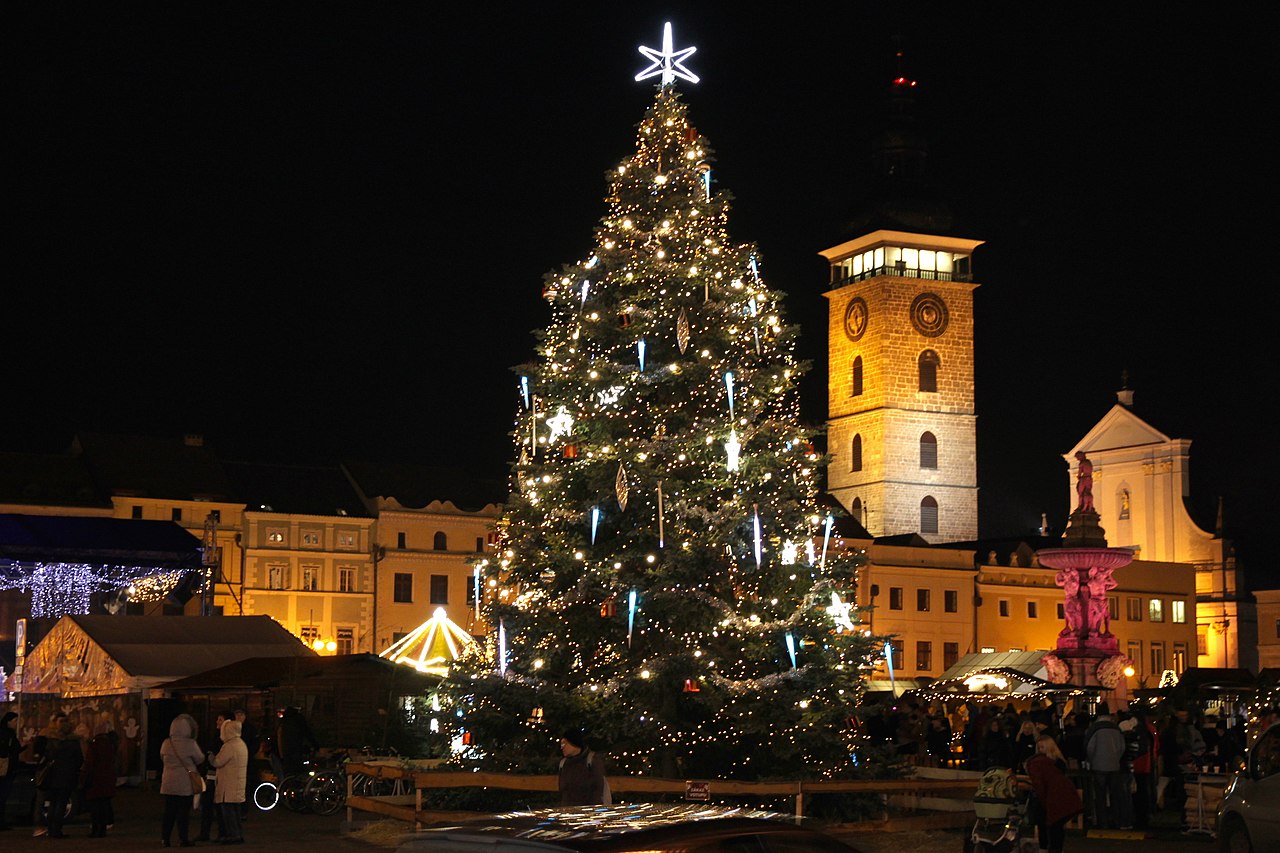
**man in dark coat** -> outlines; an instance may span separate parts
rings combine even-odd
[[[108,825],[111,821],[111,799],[115,796],[117,776],[117,753],[119,740],[110,723],[104,720],[96,723],[94,735],[87,747],[82,776],[84,788],[84,798],[91,815],[91,829],[89,837],[106,837]]]
[[[82,740],[76,736],[74,724],[64,716],[59,722],[55,738],[49,738],[46,745],[46,759],[48,765],[43,777],[41,787],[46,793],[49,801],[49,809],[46,820],[47,833],[50,838],[66,837],[62,830],[68,803],[80,780],[80,771],[84,761],[84,745]]]
[[[7,804],[12,781],[18,770],[21,747],[17,734],[18,715],[13,712],[6,712],[0,722],[0,764],[6,764],[4,771],[0,773],[0,831],[11,829],[7,821]]]
[[[601,760],[587,749],[585,735],[580,729],[569,729],[561,738],[560,745],[563,757],[560,763],[558,784],[562,806],[605,805],[606,782]]]

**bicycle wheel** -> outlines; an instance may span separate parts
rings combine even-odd
[[[292,811],[301,813],[309,810],[305,795],[305,788],[310,779],[308,775],[294,775],[285,778],[280,785],[280,796],[286,807]]]
[[[344,806],[346,795],[346,784],[345,777],[338,772],[316,776],[307,787],[307,800],[310,807],[313,812],[320,815],[329,815],[334,813]]]
[[[264,781],[255,788],[252,797],[254,804],[259,810],[268,811],[274,808],[279,801],[280,797],[279,790],[274,782]]]

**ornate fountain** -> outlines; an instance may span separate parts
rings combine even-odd
[[[1039,565],[1057,570],[1054,582],[1064,590],[1064,626],[1059,634],[1055,650],[1043,658],[1049,678],[1054,683],[1101,687],[1111,692],[1111,707],[1127,702],[1128,692],[1123,670],[1134,663],[1119,651],[1119,640],[1110,630],[1109,591],[1117,586],[1113,572],[1132,562],[1134,553],[1131,549],[1109,548],[1092,499],[1092,466],[1084,452],[1077,452],[1078,467],[1077,482],[1078,506],[1071,514],[1061,547],[1037,551]]]

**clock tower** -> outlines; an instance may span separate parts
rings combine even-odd
[[[873,537],[918,533],[931,543],[977,539],[976,423],[974,401],[972,252],[982,241],[880,229],[819,253],[830,262],[828,381],[829,400],[828,451],[833,459],[827,470],[828,490]]]

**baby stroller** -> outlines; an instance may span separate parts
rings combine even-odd
[[[991,767],[981,777],[974,799],[976,821],[965,848],[974,853],[1014,853],[1036,847],[1033,829],[1027,821],[1028,794],[1018,789],[1012,769],[1001,767]]]

